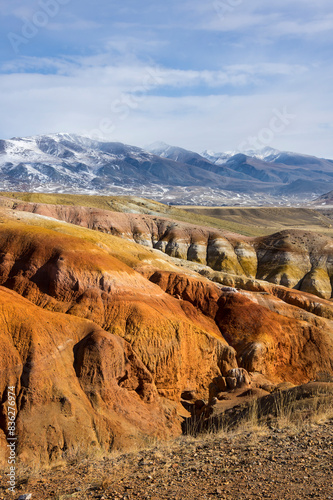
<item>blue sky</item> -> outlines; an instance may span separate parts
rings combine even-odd
[[[333,8],[330,0],[270,0],[228,0],[198,1],[150,0],[143,2],[134,1],[38,0],[5,0],[0,4],[1,26],[0,65],[0,138],[58,132],[72,132],[142,146],[155,141],[162,141],[200,152],[206,149],[218,151],[243,150],[267,146],[333,158],[332,132],[333,128],[332,75]]]

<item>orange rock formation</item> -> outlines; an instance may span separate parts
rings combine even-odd
[[[20,458],[45,461],[57,459],[79,445],[87,449],[109,450],[113,447],[123,447],[148,436],[165,438],[181,431],[176,409],[182,393],[206,397],[217,382],[216,394],[236,373],[248,382],[256,377],[264,381],[302,383],[314,378],[319,371],[333,373],[333,307],[327,297],[332,292],[321,293],[319,289],[331,274],[330,238],[318,237],[317,247],[312,235],[285,232],[265,238],[252,239],[151,216],[115,213],[87,208],[26,204],[6,199],[1,204],[7,204],[0,230],[0,338],[3,355],[0,360],[2,407],[0,434],[4,442],[6,427],[6,386],[15,385],[17,394],[19,449]],[[48,230],[28,213],[20,222],[9,216],[11,208],[40,214],[122,237],[198,264],[198,269],[205,277],[186,267],[176,272],[169,269],[176,267],[167,262],[162,270],[156,265],[165,259],[163,253],[150,251],[150,259],[134,259],[130,268],[132,249],[141,247],[132,243],[127,257],[118,250],[127,240],[108,236],[109,242],[96,242],[89,232],[77,227],[72,233],[56,221]],[[317,296],[303,292],[302,282],[310,286]],[[283,285],[296,286],[300,290],[292,290]]]

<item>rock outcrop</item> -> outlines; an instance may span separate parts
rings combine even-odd
[[[0,201],[0,205],[19,211],[25,211],[56,219],[125,238],[145,246],[159,250],[172,257],[186,260],[207,266],[216,271],[249,278],[264,280],[271,283],[301,290],[329,300],[332,296],[333,266],[333,240],[326,236],[300,230],[282,231],[273,235],[257,238],[251,238],[228,232],[184,223],[157,216],[114,212],[95,208],[29,203],[2,197]]]
[[[151,437],[166,438],[180,431],[178,405],[182,397],[192,402],[197,411],[204,411],[207,397],[216,404],[224,391],[258,388],[284,382],[299,384],[315,378],[319,372],[333,374],[333,307],[328,298],[332,269],[331,240],[323,236],[314,237],[311,233],[278,233],[269,237],[253,239],[152,216],[116,213],[86,208],[23,204],[7,199],[0,220],[0,344],[3,354],[0,360],[2,409],[0,419],[1,439],[6,439],[6,387],[15,385],[18,413],[17,422],[20,438],[18,452],[22,460],[52,461],[58,459],[76,446],[106,451]],[[303,287],[312,290],[316,295],[304,292]]]
[[[322,371],[333,372],[333,322],[284,302],[268,292],[254,293],[225,287],[219,288],[211,283],[205,283],[197,279],[175,273],[157,271],[149,278],[168,293],[189,302],[209,317],[214,319],[226,341],[236,350],[238,365],[250,372],[260,372],[271,380],[280,381],[287,380],[294,383],[301,383],[315,378],[316,374],[321,371],[321,366],[325,367]]]
[[[175,410],[165,407],[157,392],[152,376],[126,341],[103,330],[92,322],[77,317],[44,310],[10,290],[0,286],[0,322],[1,328],[0,393],[3,404],[0,417],[1,459],[5,460],[5,443],[8,421],[7,408],[8,404],[7,387],[15,387],[17,416],[15,434],[19,437],[17,454],[22,461],[43,463],[61,458],[65,453],[74,454],[80,450],[98,450],[107,451],[113,448],[125,448],[150,437],[166,438],[179,432]]]

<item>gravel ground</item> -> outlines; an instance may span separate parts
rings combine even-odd
[[[0,499],[13,498],[18,499],[21,494],[32,493],[32,500],[99,499],[130,500],[135,499],[146,500],[247,499],[308,499],[333,500],[333,419],[299,430],[288,427],[284,429],[270,428],[245,429],[236,433],[224,433],[196,437],[183,437],[172,443],[161,444],[149,449],[110,457],[99,460],[77,458],[66,464],[59,465],[46,471],[22,472],[18,480],[20,484],[14,496],[6,494],[4,489],[0,490]]]

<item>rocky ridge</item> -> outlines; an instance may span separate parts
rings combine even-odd
[[[269,236],[250,238],[237,234],[175,221],[157,216],[114,212],[86,207],[75,207],[22,202],[1,197],[0,204],[18,211],[25,211],[53,218],[122,237],[143,245],[159,250],[172,257],[186,260],[207,266],[213,270],[235,276],[240,276],[267,281],[271,283],[301,290],[329,300],[332,296],[333,260],[332,254],[333,242],[330,237],[299,230],[285,230]]]

